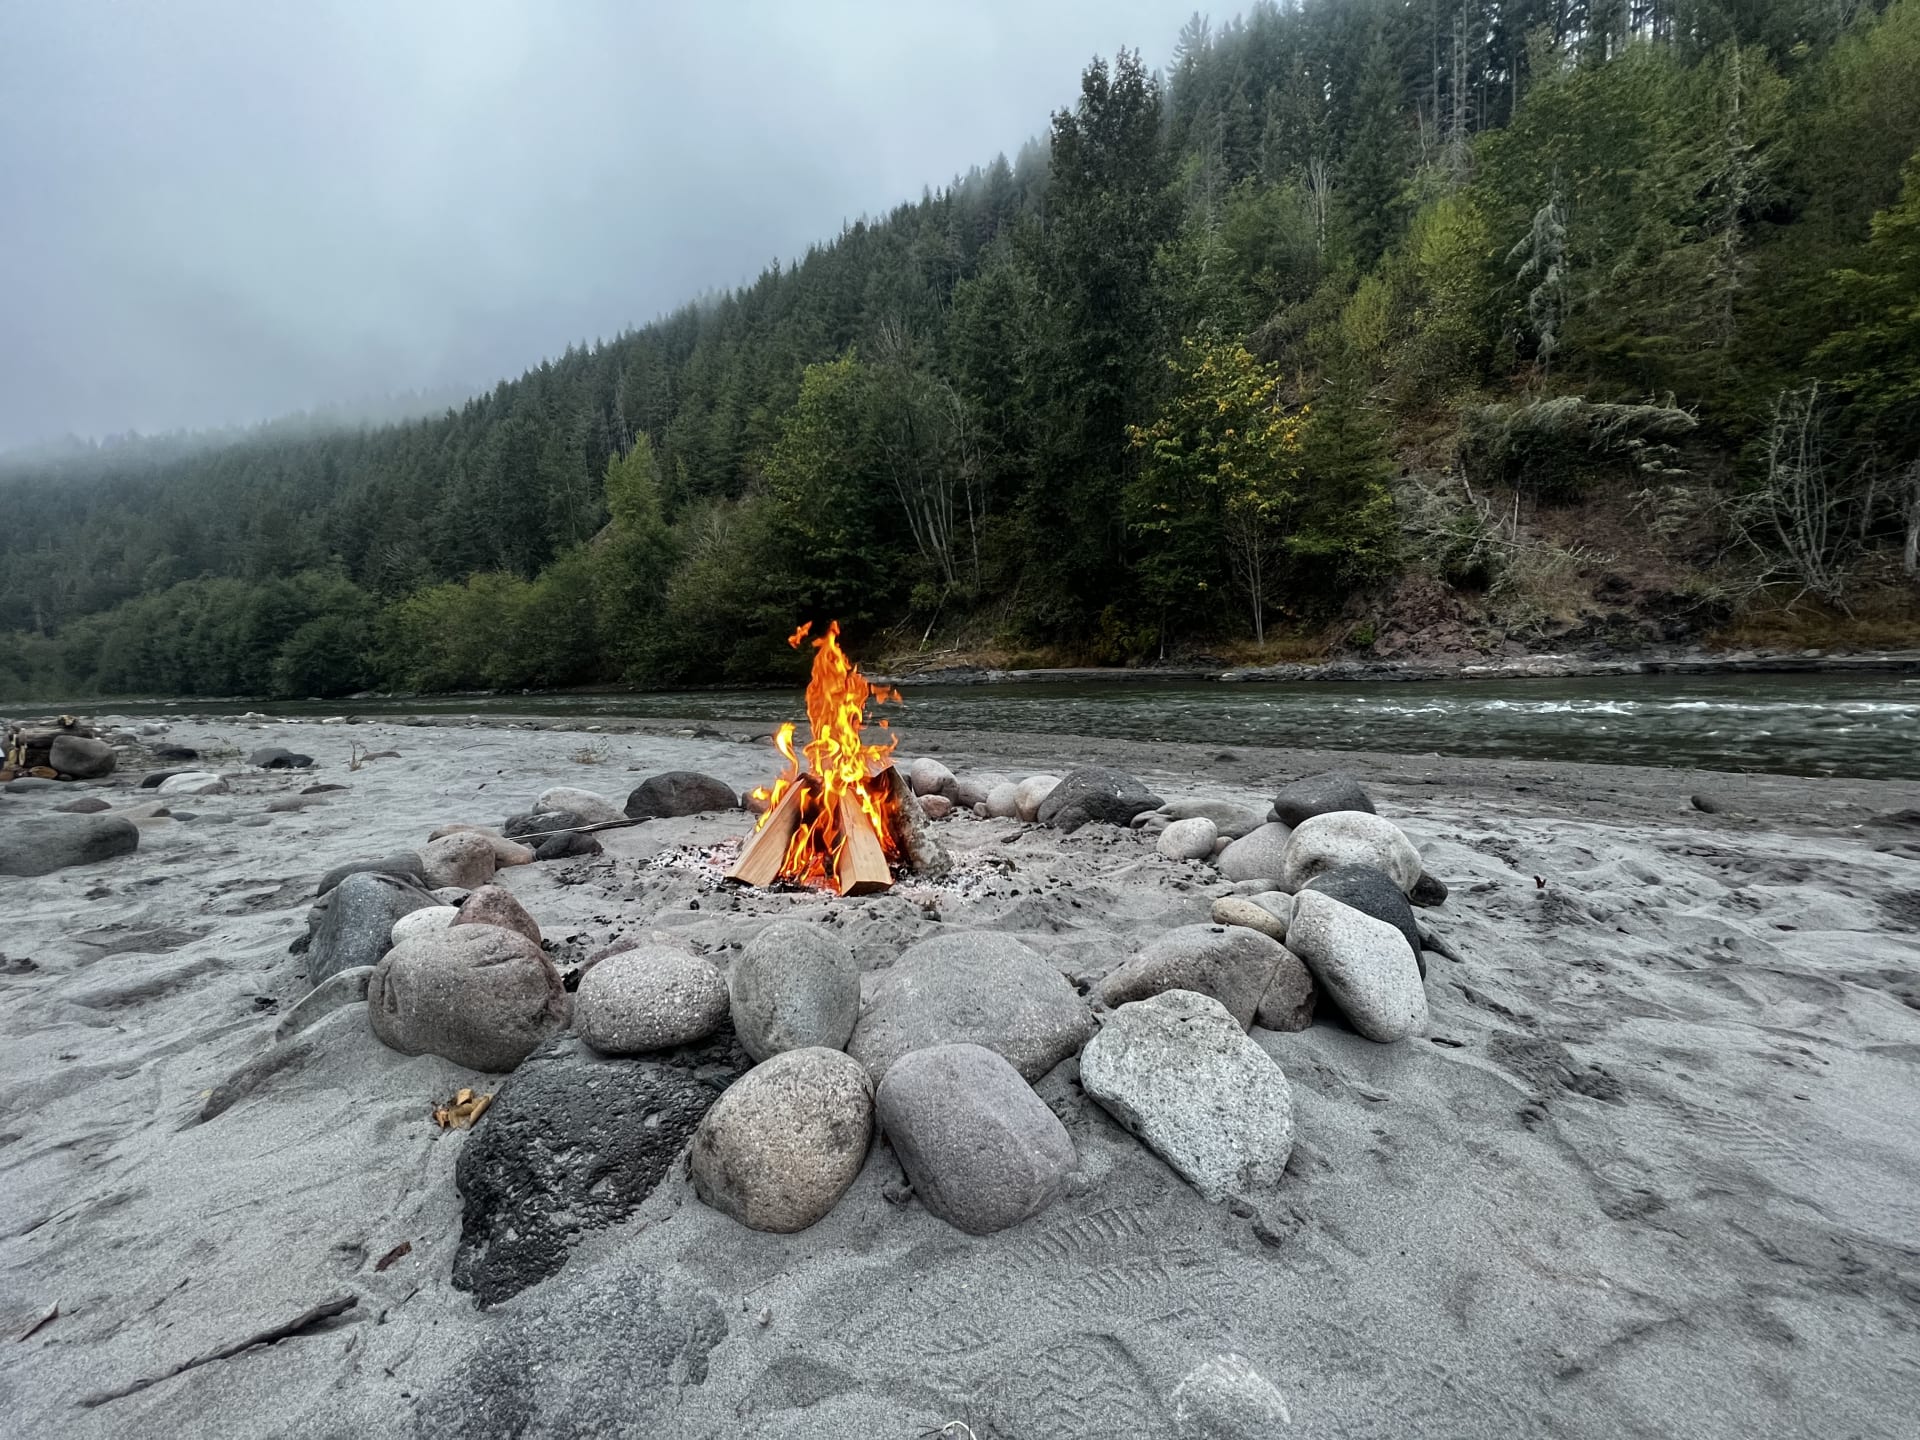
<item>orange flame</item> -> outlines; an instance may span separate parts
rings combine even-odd
[[[839,875],[848,840],[841,822],[841,797],[850,799],[878,836],[889,863],[899,860],[899,844],[889,825],[883,801],[885,786],[873,782],[890,764],[897,740],[889,734],[882,743],[865,743],[866,703],[903,703],[897,689],[872,685],[840,648],[840,626],[836,620],[813,643],[815,654],[805,698],[811,737],[802,750],[810,778],[798,801],[798,821],[776,878],[845,893]],[[751,793],[766,804],[755,830],[764,827],[789,790],[801,781],[803,765],[794,747],[795,724],[784,723],[773,742],[787,764],[770,791],[762,788]],[[796,649],[809,637],[810,622],[800,625],[787,642]],[[881,730],[890,729],[886,718],[874,721]]]

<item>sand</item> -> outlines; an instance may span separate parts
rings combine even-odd
[[[1326,1016],[1303,1034],[1254,1033],[1292,1083],[1298,1140],[1284,1185],[1262,1206],[1210,1206],[1085,1099],[1069,1061],[1038,1086],[1067,1122],[1082,1163],[1070,1196],[1018,1229],[976,1240],[889,1196],[902,1176],[884,1145],[828,1219],[793,1237],[754,1234],[700,1205],[677,1170],[626,1223],[586,1236],[558,1276],[485,1313],[448,1282],[461,1215],[452,1172],[465,1135],[435,1129],[428,1109],[461,1085],[499,1082],[380,1046],[355,1006],[321,1022],[312,1055],[208,1123],[191,1124],[207,1091],[270,1045],[277,1018],[304,992],[295,940],[316,878],[332,863],[416,847],[444,821],[496,822],[554,783],[621,797],[646,773],[695,767],[744,788],[769,776],[769,751],[740,735],[643,726],[603,735],[501,725],[190,722],[172,725],[173,743],[305,750],[316,771],[267,775],[226,760],[234,793],[175,801],[200,819],[150,824],[136,856],[0,887],[0,1430],[46,1436],[923,1436],[1160,1436],[1181,1431],[1173,1391],[1200,1364],[1237,1353],[1280,1392],[1298,1436],[1911,1436],[1920,1387],[1920,829],[1866,822],[1920,804],[1920,785],[1702,775],[1685,772],[908,732],[955,769],[1062,770],[1089,758],[1134,770],[1160,794],[1265,802],[1275,781],[1337,763],[1357,771],[1453,893],[1424,918],[1462,957],[1432,960],[1428,1036],[1378,1047]],[[954,882],[857,901],[719,890],[699,851],[737,838],[743,818],[710,815],[606,833],[605,858],[512,868],[501,877],[569,956],[653,928],[717,949],[776,917],[833,915],[868,969],[943,928],[1011,931],[1079,979],[1095,978],[1166,929],[1204,919],[1219,885],[1200,864],[1161,859],[1148,838],[1095,825],[1073,835],[958,817],[935,827],[960,862]],[[96,1408],[78,1402],[351,1294],[358,1306],[302,1335],[206,1365]],[[269,801],[319,781],[349,788],[253,827]],[[71,796],[0,796],[0,821]],[[348,770],[349,745],[401,753]]]

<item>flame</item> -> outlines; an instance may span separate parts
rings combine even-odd
[[[777,879],[844,892],[840,879],[841,862],[848,840],[841,823],[841,797],[850,798],[878,836],[889,862],[897,862],[901,855],[883,804],[885,786],[874,781],[890,764],[897,740],[889,733],[882,743],[865,743],[866,703],[903,703],[897,689],[871,684],[841,649],[839,623],[834,620],[824,634],[812,640],[815,653],[805,700],[811,738],[798,754],[794,748],[795,724],[783,723],[773,741],[786,766],[771,788],[751,792],[766,805],[755,828],[763,828],[790,788],[809,777],[798,802],[799,819],[784,856]],[[811,633],[810,622],[800,625],[787,641],[797,650]],[[890,729],[886,718],[874,721],[881,730]]]

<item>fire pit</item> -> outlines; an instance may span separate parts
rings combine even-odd
[[[751,792],[766,808],[727,879],[758,887],[784,882],[855,896],[886,890],[902,868],[933,876],[947,869],[946,859],[907,780],[891,762],[897,741],[890,733],[880,744],[865,741],[866,703],[904,704],[895,688],[872,685],[841,649],[837,620],[812,642],[815,653],[805,700],[811,739],[796,753],[794,723],[782,724],[774,741],[786,767],[771,788]],[[788,643],[797,649],[810,635],[811,621],[795,630]],[[878,729],[889,730],[887,718],[874,720]]]

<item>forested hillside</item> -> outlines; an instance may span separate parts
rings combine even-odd
[[[426,688],[747,680],[778,673],[798,620],[838,616],[866,654],[959,648],[1109,664],[1209,651],[1246,657],[1365,647],[1430,625],[1545,640],[1579,617],[1588,596],[1640,597],[1693,631],[1818,615],[1835,641],[1913,625],[1920,496],[1920,0],[1471,1],[1311,0],[1186,30],[1162,75],[1128,52],[1093,64],[1044,139],[647,328],[565,354],[439,418],[389,426],[127,445],[0,467],[0,693],[339,694],[374,685]]]

